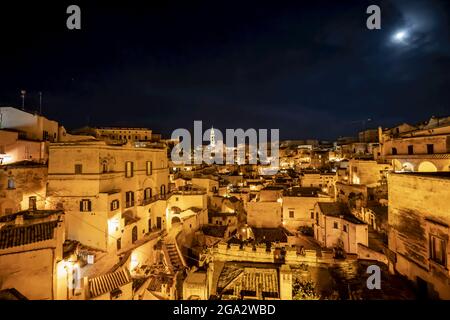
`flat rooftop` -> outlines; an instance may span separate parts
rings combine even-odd
[[[288,197],[318,197],[318,194],[322,192],[320,188],[312,187],[293,187],[293,188],[286,190],[283,192],[283,196]]]
[[[397,175],[413,176],[424,177],[434,178],[443,179],[450,179],[450,172],[444,171],[446,172],[404,172],[394,173]]]

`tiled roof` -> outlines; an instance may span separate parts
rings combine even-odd
[[[127,270],[122,268],[117,271],[100,276],[93,278],[89,279],[89,290],[91,297],[96,297],[105,293],[110,292],[115,289],[119,288],[124,285],[131,282],[131,280]]]
[[[350,210],[348,208],[345,204],[336,202],[318,202],[317,204],[319,205],[320,209],[324,215],[334,217],[341,217],[347,221],[348,221],[355,224],[364,224],[364,222],[358,219],[358,218],[351,214]]]
[[[215,237],[222,238],[226,235],[225,234],[227,228],[226,226],[210,225],[204,225],[203,227],[202,225],[202,230],[205,235]]]
[[[11,214],[5,215],[0,217],[0,222],[10,222],[14,221],[17,217],[18,216],[23,216],[23,220],[43,219],[52,215],[60,215],[64,214],[64,210],[25,210],[23,211],[18,212]]]
[[[237,216],[237,213],[235,212],[223,212],[209,211],[208,213],[210,217],[224,217],[233,216]]]
[[[290,197],[317,197],[321,190],[320,188],[312,187],[294,187],[292,188],[284,191],[283,196]]]
[[[253,233],[255,237],[256,242],[277,242],[286,243],[287,241],[287,235],[284,229],[280,228],[252,228]]]
[[[54,234],[54,230],[58,223],[57,221],[51,221],[47,222],[22,226],[7,226],[3,227],[0,231],[0,249],[4,249],[38,242],[53,239]]]
[[[24,296],[19,292],[19,291],[14,288],[10,288],[8,289],[0,290],[0,300],[29,300]]]
[[[236,266],[230,266],[232,267],[225,266],[219,278],[218,285],[218,291],[224,293],[228,291],[237,297],[242,296],[259,296],[257,297],[271,296],[277,298],[279,294],[278,273],[276,269],[262,268],[240,268]]]

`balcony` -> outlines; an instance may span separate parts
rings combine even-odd
[[[152,197],[143,199],[141,203],[141,206],[144,206],[150,204],[159,200],[167,200],[171,195],[169,192],[168,194],[162,195],[160,194],[153,196]]]
[[[390,154],[386,155],[385,158],[390,160],[397,159],[450,159],[450,153],[438,153],[430,154],[425,153],[421,154],[395,154],[397,155]]]

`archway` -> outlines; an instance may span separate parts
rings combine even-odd
[[[419,164],[418,169],[419,172],[434,172],[438,171],[435,165],[431,162],[427,161],[424,161]]]
[[[406,162],[402,164],[402,171],[407,172],[412,172],[414,171],[414,167],[411,163],[407,162]]]
[[[173,217],[171,221],[172,225],[176,224],[177,223],[181,223],[181,219],[178,217]]]
[[[403,171],[402,170],[403,165],[402,164],[399,160],[395,159],[392,162],[393,168],[395,172]]]
[[[181,213],[181,209],[179,207],[175,206],[174,206],[170,208],[171,212],[171,213],[175,214],[179,214]]]

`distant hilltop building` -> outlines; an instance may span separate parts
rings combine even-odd
[[[215,147],[216,143],[215,136],[214,128],[212,126],[210,133],[210,138],[211,146],[214,147]]]
[[[124,127],[89,127],[88,126],[78,129],[72,131],[73,134],[77,134],[90,135],[100,140],[104,140],[108,142],[116,143],[137,142],[144,141],[153,142],[157,142],[161,140],[161,135],[159,134],[153,133],[151,129],[146,128]]]

